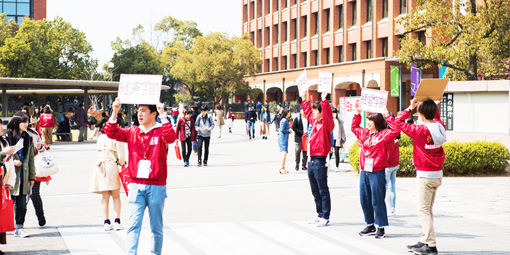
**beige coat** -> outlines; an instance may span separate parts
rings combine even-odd
[[[120,185],[119,170],[118,166],[125,164],[125,148],[124,143],[108,138],[104,133],[98,137],[97,141],[98,159],[94,168],[89,190],[95,193],[120,189]]]
[[[11,156],[10,160],[4,163],[5,168],[6,172],[5,173],[2,177],[3,184],[6,185],[8,184],[14,187],[16,180],[16,176],[13,159]],[[0,151],[0,161],[2,161],[6,158],[6,154]],[[0,143],[0,150],[3,150],[4,148],[3,144]],[[3,170],[2,168],[2,173],[4,173]]]
[[[225,125],[224,118],[224,114],[223,110],[215,110],[216,117],[215,121],[215,125],[217,126],[221,126]]]

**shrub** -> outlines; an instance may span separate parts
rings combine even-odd
[[[356,142],[350,147],[349,152],[349,157],[348,155],[349,162],[356,172],[357,170],[358,174],[360,172],[360,168],[359,155],[360,151],[358,145],[358,140],[356,140]]]
[[[413,140],[408,136],[402,132],[401,133],[401,138],[399,140],[399,147],[412,147],[413,145]]]

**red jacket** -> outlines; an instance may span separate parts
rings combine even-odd
[[[424,125],[406,123],[406,118],[407,120],[410,114],[409,110],[404,110],[397,116],[396,122],[400,129],[413,140],[413,163],[418,171],[441,171],[444,163],[445,155],[442,145],[435,145],[428,128]],[[440,117],[439,108],[433,120],[440,123],[443,127],[445,126]]]
[[[167,173],[167,147],[176,140],[176,134],[170,123],[166,123],[162,125],[158,123],[150,130],[147,133],[143,131],[137,126],[123,129],[118,127],[117,123],[112,123],[108,120],[105,130],[105,134],[110,138],[122,142],[126,142],[128,145],[129,159],[129,167],[128,171],[132,182],[135,183],[151,185],[166,185]],[[151,164],[151,171],[148,179],[137,178],[138,168],[139,161],[144,159],[150,160]]]
[[[178,137],[180,141],[185,141],[185,127],[186,119],[187,118],[183,117],[182,118],[178,120],[176,132],[177,132],[177,137]],[[194,141],[196,136],[196,132],[195,128],[194,121],[191,117],[190,120],[190,127],[189,127],[191,131],[191,141]]]
[[[171,115],[179,115],[179,111],[178,108],[172,108],[171,111]]]
[[[40,126],[43,127],[54,127],[54,116],[50,113],[44,113],[40,115]]]
[[[398,135],[395,139],[388,141],[387,145],[388,159],[388,166],[386,167],[395,167],[399,165],[399,159],[400,153],[399,155]],[[390,127],[391,128],[395,127],[396,123],[394,118],[390,116],[391,120],[392,119]]]
[[[314,119],[312,108],[310,106],[309,102],[305,100],[301,103],[306,117],[308,121],[313,127],[309,137],[310,149],[310,156],[322,156],[327,157],[331,150],[331,132],[333,131],[334,127],[333,117],[331,107],[328,101],[326,100],[321,101],[322,120],[318,121]]]
[[[389,116],[385,120],[392,129],[384,129],[372,135],[370,129],[360,127],[361,119],[361,115],[355,114],[353,118],[351,129],[363,146],[360,153],[360,167],[364,172],[365,166],[365,160],[367,157],[373,159],[373,172],[384,170],[388,165],[388,157],[387,146],[388,142],[393,141],[398,135],[400,131],[396,126],[393,118]]]

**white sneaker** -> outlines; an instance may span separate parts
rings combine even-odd
[[[314,218],[308,221],[308,224],[317,224],[320,220],[322,218],[319,217],[315,217],[317,218]]]
[[[29,237],[29,234],[28,233],[23,230],[25,229],[16,229],[14,233],[15,238],[16,237],[20,237],[24,238]]]
[[[324,227],[328,225],[329,225],[329,221],[328,219],[320,218],[319,217],[319,221],[316,224],[317,227]]]
[[[115,222],[113,228],[115,231],[118,231],[123,229],[123,226],[119,223]]]
[[[104,225],[104,229],[105,231],[109,231],[113,229],[114,228],[110,225],[112,224],[105,223]]]

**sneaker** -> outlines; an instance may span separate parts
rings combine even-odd
[[[204,164],[202,165],[207,166],[207,162],[204,161]]]
[[[255,136],[255,135],[253,135],[252,137],[254,140]]]
[[[105,223],[104,225],[104,229],[105,231],[109,231],[113,229],[114,228],[110,225],[112,224]]]
[[[384,228],[378,228],[376,233],[375,236],[376,239],[383,239],[385,235],[385,231]]]
[[[370,225],[368,226],[360,232],[359,233],[360,236],[366,236],[374,234],[376,231],[376,229],[374,225]]]
[[[413,248],[412,251],[414,254],[423,255],[437,255],[438,253],[437,248],[435,247],[430,247],[426,244],[425,243],[422,247],[418,248]]]
[[[199,160],[197,165],[200,166],[202,165],[202,162]]]
[[[300,170],[299,169],[299,165],[296,165],[295,168],[296,171]]]
[[[184,167],[188,167],[189,165],[189,163],[188,162],[184,162]]]
[[[319,217],[319,221],[316,223],[316,227],[324,227],[328,225],[329,225],[329,221],[328,219],[320,218]]]
[[[419,242],[413,245],[407,245],[407,249],[408,248],[411,253],[412,251],[412,249],[416,248],[420,248],[424,246],[426,244]]]
[[[29,234],[28,233],[23,230],[25,229],[19,228],[21,229],[16,229],[14,233],[15,238],[16,237],[20,237],[24,238],[29,237]]]
[[[317,218],[314,218],[308,221],[308,224],[317,224],[320,220],[322,218],[319,217],[315,217]]]
[[[123,225],[122,227],[121,223],[115,222],[113,228],[115,231],[118,231],[123,229]]]
[[[38,222],[40,227],[44,227],[46,224],[46,220],[44,216],[40,216],[42,217],[38,217]]]

